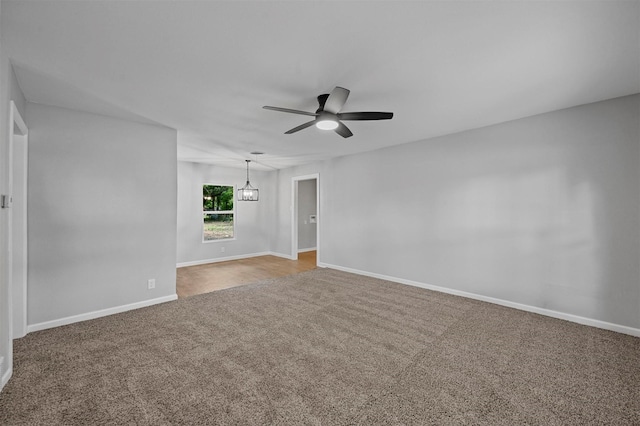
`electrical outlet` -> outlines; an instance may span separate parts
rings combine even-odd
[[[221,247],[221,252],[224,253],[225,251],[225,247]]]
[[[155,285],[156,285],[155,279],[149,279],[148,282],[148,290],[155,289]]]

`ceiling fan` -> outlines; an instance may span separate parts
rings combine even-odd
[[[384,120],[393,118],[393,112],[340,112],[346,101],[349,95],[350,90],[337,86],[328,94],[322,94],[317,97],[319,106],[315,113],[292,109],[270,106],[263,106],[264,109],[316,117],[314,119],[289,130],[284,134],[291,134],[309,127],[315,124],[317,128],[325,130],[333,130],[341,136],[345,138],[351,137],[354,134],[340,121],[345,120]]]

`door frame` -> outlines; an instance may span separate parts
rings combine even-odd
[[[320,176],[319,172],[314,174],[292,177],[292,201],[291,210],[292,214],[291,245],[291,260],[298,260],[298,185],[299,181],[311,180],[316,179],[316,260],[316,264],[318,264],[320,259],[320,247],[321,249],[320,238],[321,217],[320,210]]]

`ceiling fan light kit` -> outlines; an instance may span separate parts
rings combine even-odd
[[[338,126],[338,122],[330,117],[325,116],[324,118],[319,117],[316,121],[315,125],[318,129],[325,130],[333,130],[337,128]]]
[[[263,106],[264,109],[315,117],[314,120],[304,123],[292,129],[288,130],[285,134],[291,134],[299,131],[314,125],[319,129],[326,130],[333,130],[342,137],[347,138],[353,135],[351,131],[340,121],[345,120],[385,120],[393,118],[393,113],[389,112],[350,112],[340,113],[349,95],[350,91],[337,85],[330,94],[322,94],[317,97],[319,106],[315,113],[304,111],[286,108],[270,106]]]

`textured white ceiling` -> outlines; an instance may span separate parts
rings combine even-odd
[[[277,168],[429,138],[577,105],[640,92],[640,2],[636,1],[432,1],[258,1],[2,1],[2,47],[8,50],[22,88],[28,101],[85,110],[139,121],[158,123],[179,130],[179,158],[242,168],[251,151],[267,152],[261,161]],[[346,122],[355,135],[348,139],[312,127],[293,135],[283,135],[286,130],[308,121],[308,117],[263,110],[263,104],[315,111],[317,95],[329,92],[336,84],[352,90],[343,111],[378,110],[396,113],[391,121]]]

